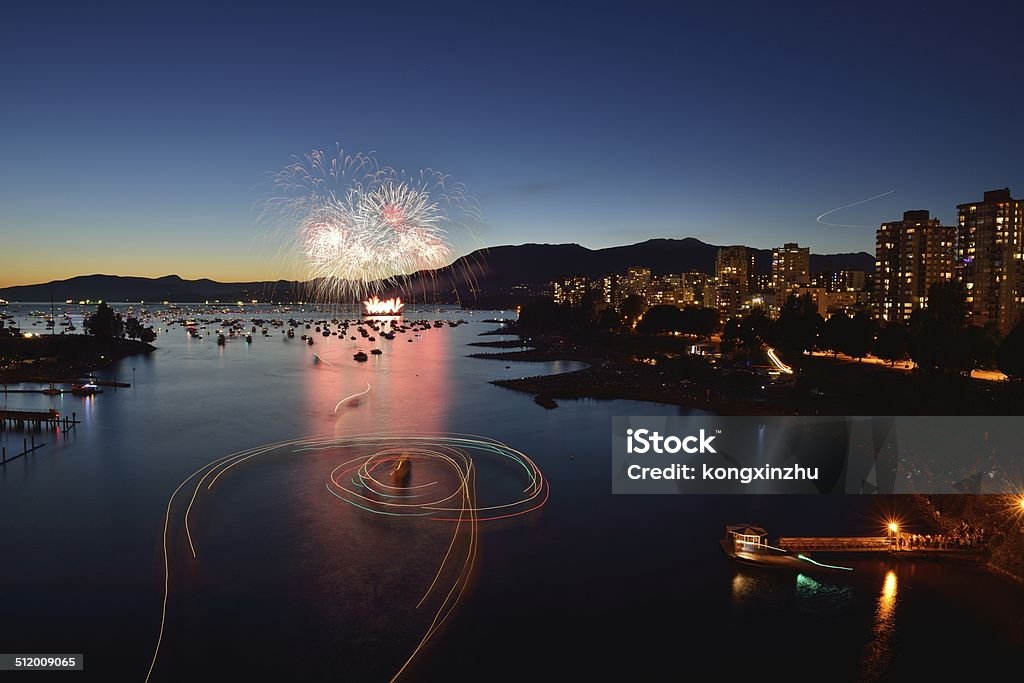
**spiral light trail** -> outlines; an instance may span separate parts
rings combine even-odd
[[[166,507],[162,537],[164,578],[160,623],[152,658],[144,681],[149,682],[156,668],[165,634],[171,585],[171,559],[188,548],[185,561],[197,561],[200,557],[190,523],[191,511],[200,497],[213,495],[215,484],[231,470],[260,456],[348,452],[349,457],[332,469],[325,487],[330,494],[364,513],[397,517],[414,517],[451,524],[452,533],[438,568],[416,607],[434,604],[432,619],[414,649],[390,679],[396,681],[458,605],[468,586],[479,547],[479,523],[521,516],[542,508],[549,498],[549,487],[538,466],[528,456],[498,441],[479,436],[456,434],[426,435],[363,434],[358,436],[288,440],[246,449],[213,460],[186,477],[171,494]],[[523,484],[516,497],[479,501],[477,487],[478,459],[489,458],[512,464]],[[389,471],[401,460],[411,467],[441,474],[414,485],[406,481],[388,481]],[[171,530],[179,524],[188,543],[172,546]]]

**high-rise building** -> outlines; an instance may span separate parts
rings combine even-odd
[[[601,279],[601,299],[603,306],[617,309],[622,300],[621,276],[616,273],[608,273]]]
[[[823,271],[812,274],[810,280],[810,286],[823,288],[828,292],[862,292],[867,290],[868,277],[866,271],[854,270],[842,270],[838,271]]]
[[[627,269],[627,273],[622,279],[621,286],[623,299],[634,295],[641,296],[646,302],[649,287],[651,282],[651,269],[646,267],[635,266]]]
[[[754,273],[749,279],[749,291],[759,293],[769,293],[773,291],[772,280],[772,275],[769,273]]]
[[[552,285],[554,302],[560,304],[568,304],[574,306],[579,306],[583,301],[584,297],[588,291],[588,283],[586,278],[582,276],[571,276],[560,280],[556,280]]]
[[[957,252],[958,274],[966,289],[969,323],[978,326],[995,325],[1002,334],[1006,334],[1020,322],[1024,287],[1024,234],[1024,200],[1012,198],[1009,188],[984,192],[983,201],[958,205]]]
[[[685,304],[710,308],[716,308],[715,284],[714,277],[702,272],[686,272],[681,275],[682,289],[689,293]]]
[[[673,305],[681,308],[688,305],[693,305],[696,301],[693,287],[686,283],[686,274],[667,274],[652,279],[648,296],[648,302],[650,306],[661,305]]]
[[[718,308],[725,317],[734,317],[740,315],[743,305],[750,290],[750,280],[753,270],[753,254],[746,246],[730,246],[721,248],[717,252],[716,264],[717,296]]]
[[[809,247],[800,247],[798,243],[787,243],[782,247],[778,247],[772,250],[771,286],[775,293],[775,305],[780,309],[790,294],[799,294],[799,288],[806,288],[809,284]]]
[[[941,225],[939,218],[931,218],[927,210],[905,211],[902,220],[883,223],[876,233],[875,316],[881,320],[903,322],[910,318],[913,311],[927,306],[929,286],[953,279],[956,249],[956,228]]]

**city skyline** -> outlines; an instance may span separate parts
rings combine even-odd
[[[0,287],[95,272],[253,280],[297,277],[268,255],[252,213],[268,174],[314,148],[371,152],[398,168],[437,168],[464,182],[483,207],[482,244],[574,243],[597,249],[657,237],[695,237],[711,243],[770,248],[794,240],[818,253],[869,251],[878,225],[912,209],[927,209],[948,226],[956,220],[956,206],[994,188],[1020,186],[1015,129],[1024,96],[1004,85],[1012,55],[1013,7],[991,24],[985,50],[918,50],[916,40],[966,46],[958,12],[891,7],[869,19],[853,9],[807,7],[796,13],[751,7],[740,13],[660,7],[632,13],[606,5],[544,7],[517,4],[487,18],[459,5],[403,11],[365,8],[300,10],[230,5],[191,11],[65,7],[55,12],[19,7],[1,29],[10,99],[0,116],[6,131],[0,168],[0,222],[6,247],[0,255]],[[999,91],[999,107],[979,111],[969,92]],[[882,193],[886,195],[829,215],[829,222],[863,227],[829,227],[814,220],[823,213]],[[390,40],[371,39],[385,25]]]

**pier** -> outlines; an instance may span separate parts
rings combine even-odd
[[[971,544],[961,545],[956,538],[940,534],[928,535],[897,531],[884,536],[854,537],[781,537],[776,541],[779,548],[790,552],[855,553],[881,552],[907,554],[969,554],[978,552],[978,547]]]
[[[67,431],[79,423],[74,412],[71,418],[63,417],[54,408],[47,411],[29,411],[7,410],[0,410],[0,430],[17,430],[22,431],[27,430],[42,431],[42,429]]]
[[[780,537],[777,541],[777,545],[784,550],[795,552],[886,552],[897,549],[897,544],[894,538],[890,536],[872,536],[870,537]]]

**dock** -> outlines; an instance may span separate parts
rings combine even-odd
[[[63,417],[56,410],[42,411],[30,411],[8,410],[0,410],[0,430],[17,430],[22,431],[26,430],[41,431],[45,428],[49,430],[61,430],[66,431],[79,423],[74,412],[71,418]]]
[[[778,547],[791,552],[852,553],[871,553],[875,552],[896,553],[903,555],[930,555],[965,556],[977,553],[978,547],[949,545],[943,543],[924,545],[914,541],[914,535],[903,531],[899,532],[885,536],[857,537],[780,537],[777,541]]]
[[[779,547],[788,551],[795,552],[886,552],[896,549],[896,542],[892,536],[871,536],[869,537],[781,537],[776,541]]]

